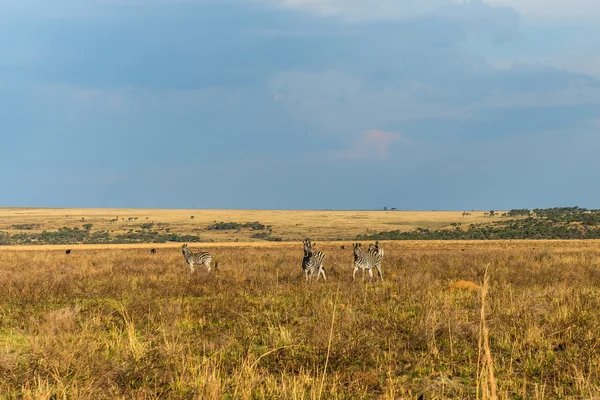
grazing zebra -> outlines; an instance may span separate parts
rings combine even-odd
[[[72,254],[71,253],[71,249],[68,249],[65,251],[66,255]]]
[[[151,249],[151,254],[156,254],[156,249],[154,248]]]
[[[378,253],[382,259],[384,255],[384,251],[383,249],[379,247],[379,241],[376,241],[375,244],[376,245],[370,244],[368,250],[371,251],[375,251]]]
[[[192,273],[194,271],[194,264],[203,264],[207,267],[207,271],[210,272],[211,270],[211,265],[212,257],[209,253],[205,252],[199,252],[195,253],[190,250],[187,246],[187,244],[182,244],[182,253],[186,261],[189,265]],[[218,264],[216,259],[215,262],[215,270],[217,270]]]
[[[311,243],[310,239],[306,239],[303,241],[304,249],[304,256],[302,262],[302,266],[306,281],[310,282],[315,271],[317,272],[317,282],[321,274],[323,275],[323,279],[326,280],[325,272],[323,265],[325,258],[324,253],[319,251],[315,251],[314,246],[315,248],[316,243]]]
[[[364,271],[368,270],[370,278],[372,281],[373,274],[372,269],[377,268],[381,281],[383,281],[383,277],[381,267],[381,254],[376,250],[374,246],[366,251],[363,250],[360,243],[353,243],[354,263],[353,280],[355,280],[355,275],[358,269],[362,269],[363,273],[363,281],[364,279]]]

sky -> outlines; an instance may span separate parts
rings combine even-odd
[[[587,0],[261,0],[0,0],[0,206],[69,207],[303,209],[344,209],[477,210],[574,206],[600,209],[600,39],[600,1]]]

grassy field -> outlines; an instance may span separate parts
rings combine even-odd
[[[220,261],[217,274],[208,274],[202,269],[191,275],[177,244],[161,245],[153,256],[147,247],[76,246],[68,257],[59,246],[0,248],[0,397],[32,399],[168,398],[177,399],[216,398],[382,398],[391,399],[494,398],[531,399],[556,398],[592,399],[600,397],[600,241],[411,242],[383,242],[385,283],[352,282],[352,256],[350,242],[318,242],[316,246],[327,254],[327,283],[304,284],[301,274],[302,243],[198,244],[194,248],[209,251]],[[487,266],[486,294],[460,279],[482,285]]]
[[[199,235],[203,241],[225,242],[230,241],[260,241],[251,237],[255,232],[249,229],[219,231],[206,229],[215,222],[228,222],[247,223],[257,221],[272,228],[273,235],[284,240],[300,240],[307,236],[319,240],[335,240],[341,238],[351,238],[383,231],[395,230],[408,231],[416,227],[427,228],[444,227],[456,222],[467,224],[493,221],[502,218],[485,216],[483,211],[472,211],[470,216],[463,216],[461,211],[309,211],[259,210],[175,210],[113,209],[59,209],[37,208],[0,208],[0,230],[12,234],[22,232],[40,232],[44,230],[55,230],[63,227],[80,228],[85,224],[93,224],[92,231],[104,230],[113,234],[122,234],[134,229],[139,229],[142,223],[155,223],[154,229],[167,230],[181,234],[190,234]]]

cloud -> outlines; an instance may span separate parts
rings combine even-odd
[[[567,1],[561,0],[486,0],[487,3],[496,6],[505,6],[510,7],[527,16],[555,19],[559,18],[563,20],[566,18],[589,19],[599,18],[600,14],[600,3],[596,0],[571,0]]]
[[[345,135],[349,132],[367,130],[373,126],[384,126],[415,118],[423,118],[444,115],[455,114],[455,106],[440,104],[435,99],[422,101],[410,89],[388,87],[390,88],[370,87],[368,78],[365,85],[362,79],[336,70],[327,70],[319,72],[285,71],[274,74],[268,84],[273,99],[293,118],[327,130],[330,135]],[[414,81],[415,92],[425,90]]]
[[[443,7],[460,5],[467,6],[488,6],[510,8],[521,14],[529,17],[549,19],[558,19],[570,18],[591,20],[600,16],[600,3],[596,0],[485,0],[425,0],[419,1],[403,0],[373,0],[369,1],[359,0],[265,0],[287,8],[308,12],[327,17],[340,17],[350,20],[410,18],[428,13]]]
[[[437,8],[453,2],[450,0],[434,0],[408,1],[402,2],[395,0],[373,0],[369,1],[359,0],[270,0],[280,6],[312,13],[324,16],[342,17],[347,19],[356,20],[379,18],[386,18],[411,17],[435,10]]]
[[[357,161],[378,162],[385,161],[388,157],[389,149],[391,145],[398,142],[405,141],[399,133],[395,132],[390,132],[374,129],[365,132],[347,149],[335,151],[331,153],[332,159],[351,161]]]

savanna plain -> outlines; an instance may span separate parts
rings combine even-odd
[[[372,225],[392,223],[437,224],[441,218],[460,220],[461,216],[423,214],[401,220],[400,212],[392,217],[357,213],[354,219],[331,212],[341,223],[321,224],[321,213],[314,224],[317,234],[301,222],[282,217],[290,230],[280,235],[317,236],[317,249],[324,252],[327,280],[306,284],[302,275],[302,242],[232,242],[210,243],[189,243],[193,250],[210,252],[218,262],[218,269],[209,273],[200,265],[192,275],[182,255],[180,243],[70,246],[71,254],[65,254],[65,246],[0,246],[0,397],[11,399],[67,399],[138,398],[142,399],[257,398],[374,398],[397,399],[488,398],[533,399],[555,398],[600,399],[600,241],[590,240],[435,241],[382,241],[384,282],[353,279],[352,240],[331,241],[332,235],[345,236],[343,221],[358,221],[349,225],[350,235],[361,234]],[[10,223],[37,224],[46,230],[54,226],[47,214],[18,219],[12,210]],[[247,220],[264,222],[270,214],[249,216]],[[182,212],[187,224],[202,219],[198,210],[194,219]],[[241,222],[239,214],[222,218]],[[272,220],[273,230],[279,229],[278,220]]]

